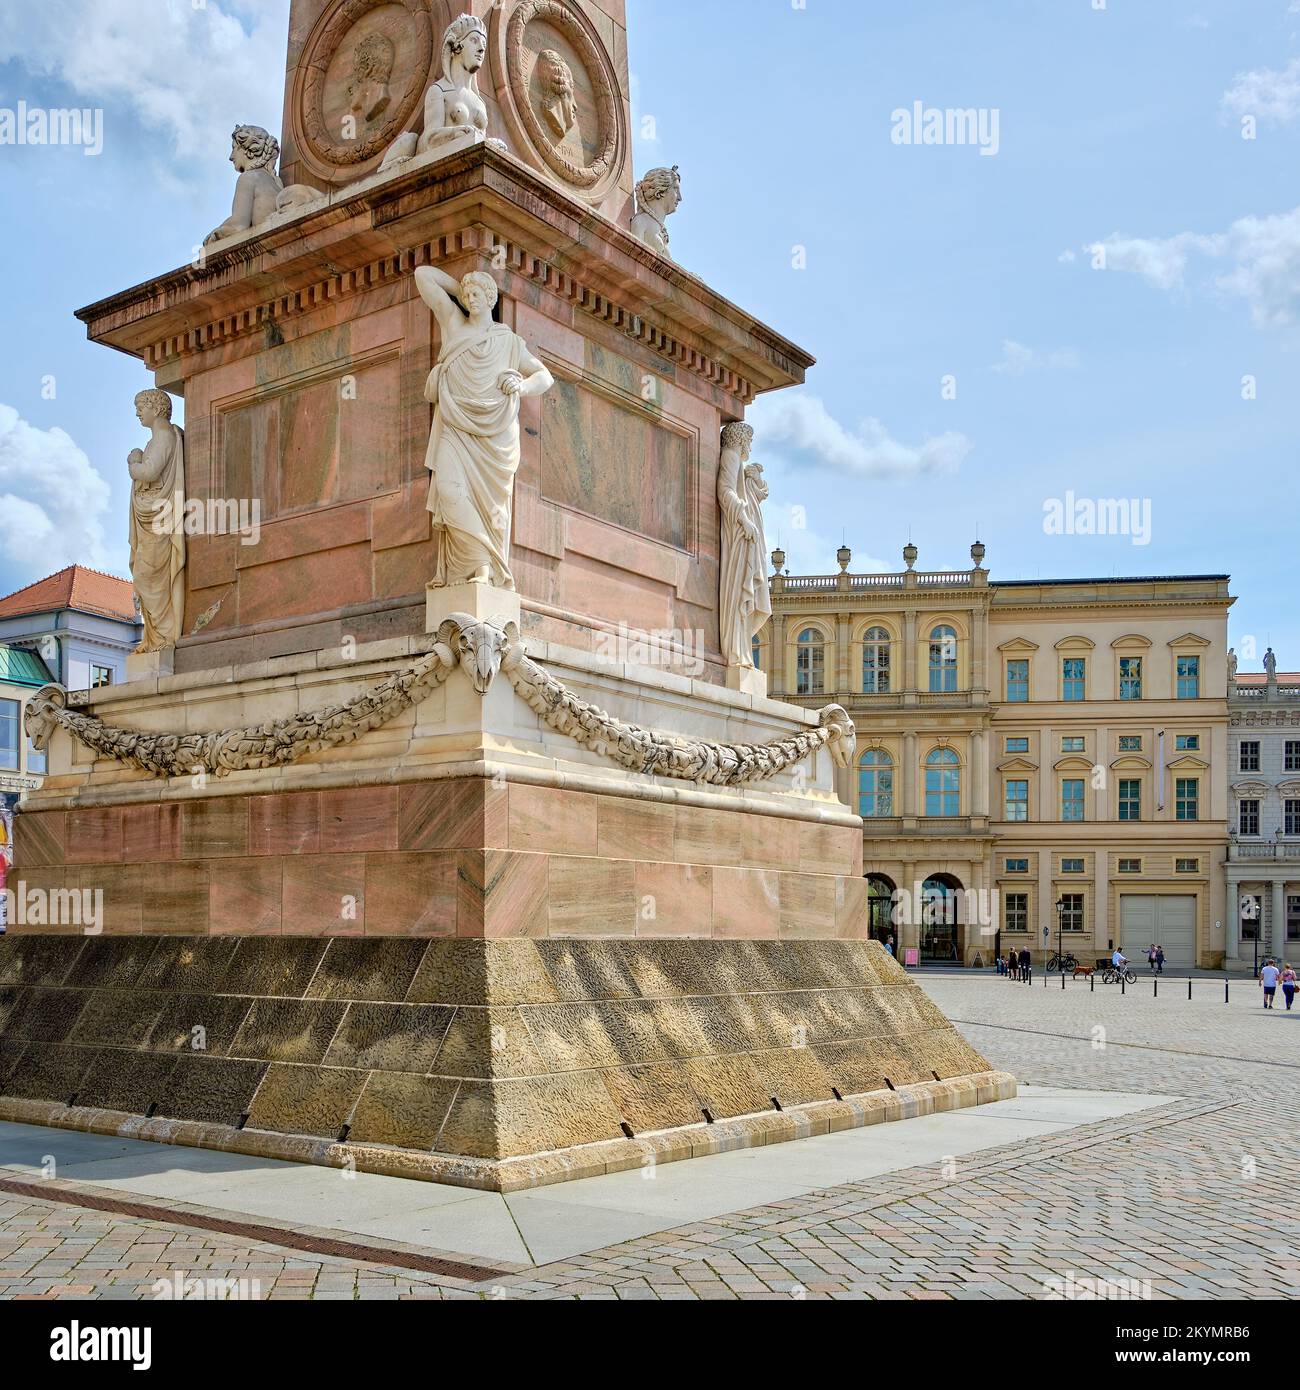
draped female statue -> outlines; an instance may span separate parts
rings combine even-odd
[[[127,464],[133,482],[129,526],[130,563],[133,585],[141,609],[144,631],[136,653],[150,653],[174,644],[183,631],[186,548],[183,522],[185,497],[184,438],[182,430],[171,423],[172,403],[167,392],[150,388],[135,395],[137,419],[152,433],[147,447],[130,451]]]
[[[730,667],[753,668],[752,641],[772,612],[765,567],[765,543],[760,505],[769,493],[759,465],[748,463],[754,428],[743,422],[732,422],[723,428],[717,492],[721,514],[721,549],[719,611],[721,649]]]
[[[432,474],[428,506],[439,541],[435,586],[468,582],[488,582],[509,590],[515,587],[508,560],[514,480],[520,461],[519,405],[521,397],[541,395],[554,384],[549,370],[530,353],[522,337],[491,319],[499,288],[487,272],[472,271],[459,282],[435,267],[419,267],[415,273],[417,289],[439,324],[442,346],[423,393],[435,410],[425,463]]]

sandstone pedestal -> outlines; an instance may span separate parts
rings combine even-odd
[[[127,681],[147,680],[174,674],[175,662],[175,646],[168,647],[145,653],[128,652],[126,660]]]

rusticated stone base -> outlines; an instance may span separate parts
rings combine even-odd
[[[0,939],[0,1117],[379,1171],[501,1191],[1007,1097],[1016,1084],[975,1052],[889,955],[873,942],[459,939],[420,940],[289,937],[18,937]]]

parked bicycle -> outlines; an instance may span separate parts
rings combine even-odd
[[[1068,952],[1063,955],[1055,952],[1048,960],[1046,964],[1046,969],[1049,973],[1059,970],[1066,972],[1074,971],[1079,965],[1079,960],[1072,952]]]

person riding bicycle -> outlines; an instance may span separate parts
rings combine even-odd
[[[1120,948],[1116,946],[1112,955],[1112,968],[1118,973],[1122,973],[1128,964],[1128,960],[1123,954]]]

